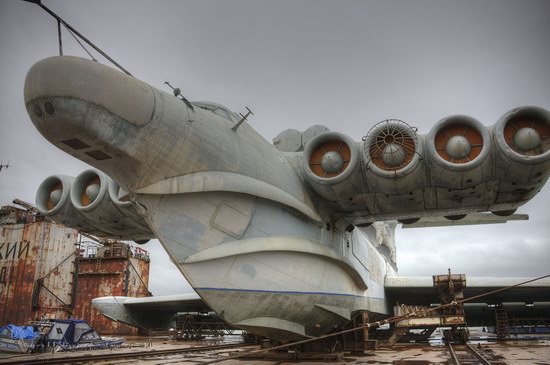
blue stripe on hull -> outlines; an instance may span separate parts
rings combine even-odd
[[[249,289],[245,289],[223,288],[201,287],[195,287],[194,289],[197,291],[201,290],[220,291],[242,292],[269,293],[281,294],[298,295],[316,295],[339,296],[365,298],[380,300],[382,300],[385,298],[368,297],[359,295],[351,294],[340,293],[320,292],[311,292],[289,291],[275,291],[271,290]]]

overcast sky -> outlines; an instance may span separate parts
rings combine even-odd
[[[550,108],[550,0],[373,1],[78,1],[44,0],[45,4],[114,58],[135,76],[164,91],[163,81],[171,81],[189,100],[206,100],[218,102],[237,112],[244,112],[247,105],[255,114],[249,121],[268,141],[287,128],[303,130],[314,124],[321,124],[359,141],[375,123],[388,118],[397,118],[417,127],[423,135],[441,118],[454,114],[468,114],[490,126],[509,109],[527,104]],[[39,135],[25,111],[23,100],[24,77],[32,64],[58,52],[56,22],[36,5],[16,0],[0,2],[0,158],[11,167],[0,172],[0,205],[9,204],[14,197],[33,202],[36,189],[45,176],[60,173],[75,176],[88,166],[59,150]],[[550,187],[546,186],[536,198],[517,212],[530,214],[530,221],[471,227],[397,230],[397,257],[401,275],[429,275],[446,272],[447,268],[472,276],[522,276],[550,274]],[[187,287],[177,269],[166,264],[167,258],[157,241],[143,246],[153,255],[150,290],[157,295],[186,291]],[[88,57],[64,31],[64,49],[66,54]]]

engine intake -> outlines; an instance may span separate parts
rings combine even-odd
[[[416,132],[413,128],[403,121],[394,119],[390,119],[378,123],[371,128],[364,139],[364,149],[365,159],[370,169],[376,174],[382,177],[399,177],[409,173],[419,163],[419,144]]]
[[[441,120],[433,127],[428,136],[427,146],[428,150],[435,161],[442,166],[457,171],[463,171],[472,169],[478,166],[486,159],[490,152],[491,142],[490,134],[487,128],[477,120],[468,116],[462,115],[454,115]]]
[[[545,161],[550,159],[550,113],[545,109],[532,106],[527,106],[514,109],[504,115],[497,123],[495,130],[497,143],[503,152],[510,158],[518,162],[535,163]]]
[[[550,112],[543,108],[531,106],[523,106],[510,111],[500,118],[495,127],[495,139],[499,152],[495,170],[500,181],[500,187],[496,201],[498,205],[492,209],[496,211],[504,211],[514,209],[528,201],[540,191],[550,175]],[[516,202],[510,205],[509,202]]]
[[[121,202],[118,198],[119,186],[105,174],[93,169],[83,171],[77,178],[61,175],[54,175],[45,179],[38,188],[36,196],[36,204],[39,211],[49,218],[60,224],[100,237],[134,240],[140,243],[144,243],[154,236],[146,222],[135,210],[130,202]]]
[[[62,175],[53,175],[46,178],[40,185],[37,191],[36,198],[36,204],[39,212],[58,223],[96,235],[102,233],[99,229],[85,219],[75,208],[71,203],[70,194],[74,180],[73,177]]]
[[[359,155],[356,143],[350,138],[342,134],[334,132],[325,132],[313,138],[306,146],[304,151],[302,168],[305,178],[317,193],[326,198],[332,200],[338,200],[360,191],[360,181],[355,185],[356,180],[361,177],[357,167],[358,165]]]
[[[94,170],[90,169],[81,173],[74,181],[71,191],[71,200],[73,204],[78,210],[85,211],[90,211],[97,207],[101,202],[108,190],[109,180],[104,174],[100,174]]]
[[[54,175],[45,179],[38,188],[36,199],[37,208],[43,215],[54,215],[58,213],[69,198],[71,183],[72,185],[73,178],[63,175]]]

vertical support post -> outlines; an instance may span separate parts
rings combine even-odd
[[[63,55],[62,40],[61,27],[61,23],[59,19],[57,22],[58,27],[58,31],[59,49],[59,55],[61,56]]]
[[[74,269],[72,276],[72,281],[71,300],[70,307],[74,312],[75,308],[77,301],[78,283],[80,267],[79,268],[80,254],[79,248],[78,251],[76,255],[75,254]]]
[[[129,294],[129,278],[130,274],[129,265],[130,260],[128,257],[127,261],[124,279],[124,296],[128,296]]]
[[[362,311],[361,313],[362,319],[361,324],[363,327],[363,340],[365,341],[369,340],[369,328],[368,328],[365,326],[368,322],[369,324],[369,316],[367,311]]]

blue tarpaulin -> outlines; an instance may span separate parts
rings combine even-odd
[[[4,327],[0,328],[1,333],[3,329],[7,327],[11,330],[11,338],[14,339],[32,339],[39,335],[39,333],[34,331],[32,326],[21,326],[11,325],[11,324]]]

